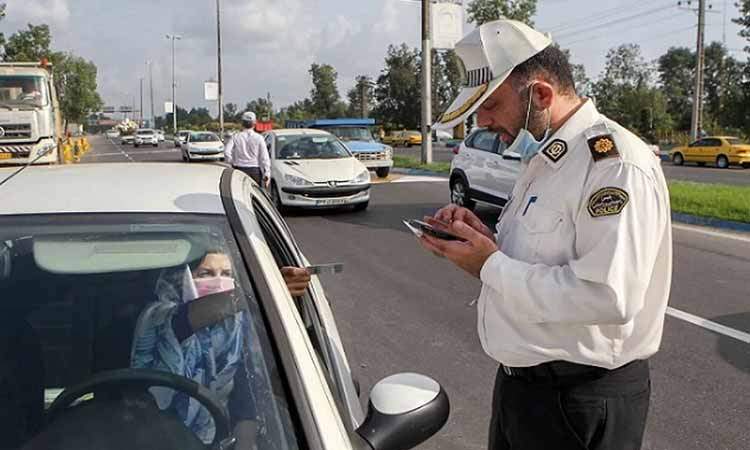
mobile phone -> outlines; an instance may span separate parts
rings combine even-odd
[[[466,240],[448,232],[436,229],[431,225],[418,219],[413,219],[408,221],[404,221],[412,230],[417,229],[423,233],[431,236],[438,239],[450,241],[464,241]]]
[[[331,263],[329,264],[311,265],[306,267],[306,269],[311,275],[330,274],[335,274],[343,272],[344,263]]]

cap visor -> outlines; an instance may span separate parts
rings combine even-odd
[[[475,87],[466,87],[462,88],[458,96],[451,104],[445,113],[433,124],[432,129],[436,130],[451,129],[465,120],[470,115],[475,112],[478,108],[507,78],[512,71],[508,71],[500,76],[495,78],[489,82]]]

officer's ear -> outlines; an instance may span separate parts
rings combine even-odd
[[[543,80],[539,80],[535,82],[533,89],[533,103],[537,111],[543,111],[549,109],[554,101],[556,94],[555,88],[549,83]]]

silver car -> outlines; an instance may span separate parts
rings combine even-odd
[[[442,428],[449,414],[448,398],[440,384],[423,375],[404,373],[387,377],[373,387],[365,414],[323,285],[315,275],[303,297],[292,298],[278,267],[309,265],[287,226],[262,190],[244,173],[217,165],[131,164],[33,167],[1,186],[14,192],[0,203],[0,313],[3,382],[0,386],[3,440],[12,449],[230,449],[289,450],[406,449],[415,447]],[[59,202],[59,196],[48,195],[63,186],[69,192],[86,192]],[[14,169],[0,169],[0,181],[12,174]]]

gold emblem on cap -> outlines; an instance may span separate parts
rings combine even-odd
[[[608,138],[600,138],[594,145],[594,150],[599,153],[606,153],[610,151],[614,148],[614,143]]]

